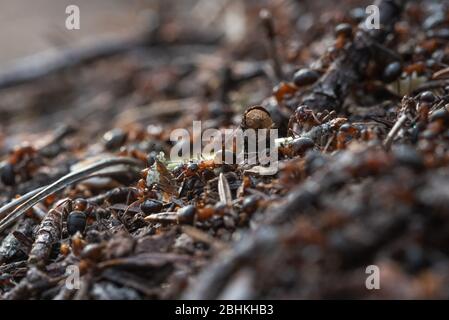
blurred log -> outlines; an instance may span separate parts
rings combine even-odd
[[[63,71],[75,66],[92,62],[99,59],[121,54],[140,47],[159,46],[203,44],[204,45],[215,44],[220,40],[220,36],[216,34],[197,33],[189,34],[181,34],[178,38],[173,41],[167,42],[151,32],[125,39],[111,39],[99,41],[92,45],[87,46],[45,51],[26,58],[18,63],[14,66],[0,74],[0,89],[7,88],[34,81],[53,73]]]

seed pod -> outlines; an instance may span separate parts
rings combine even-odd
[[[146,214],[149,214],[161,212],[163,206],[161,202],[160,201],[152,200],[145,200],[140,206],[141,211]]]
[[[184,206],[186,207],[181,208],[177,211],[178,223],[183,224],[193,224],[196,212],[196,210],[195,206],[191,205]]]
[[[13,164],[7,163],[1,168],[1,175],[0,177],[3,184],[9,186],[13,186],[15,183],[15,176]]]
[[[83,233],[86,226],[86,215],[84,212],[78,211],[72,211],[69,215],[67,219],[67,228],[69,235],[73,235],[78,231],[81,233]]]
[[[315,82],[319,79],[320,75],[317,71],[311,69],[305,68],[299,69],[301,70],[296,71],[293,77],[293,81],[296,86],[304,86],[312,84]]]
[[[338,38],[338,36],[343,36],[346,38],[350,38],[352,35],[352,27],[350,24],[346,23],[341,23],[335,27],[335,34]]]
[[[384,82],[389,83],[394,81],[401,75],[402,71],[402,67],[400,63],[401,62],[396,62],[389,63],[384,70],[382,79],[383,77]]]
[[[245,112],[243,116],[242,123],[242,127],[245,129],[269,129],[273,124],[270,114],[266,109],[261,106],[255,106],[248,108]]]
[[[116,128],[105,133],[103,137],[106,149],[111,150],[116,149],[123,145],[127,139],[127,135],[123,130]]]

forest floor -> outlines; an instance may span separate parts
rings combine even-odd
[[[145,14],[139,15],[139,24],[106,39],[99,36],[87,45],[62,46],[50,56],[37,56],[0,73],[0,297],[4,299],[208,299],[449,298],[449,5],[444,1],[379,1],[381,28],[372,30],[366,26],[366,1],[233,1],[145,1]],[[177,162],[169,156],[174,144],[169,135],[181,127],[189,132],[188,146],[202,138],[194,133],[193,121],[201,121],[202,129],[268,130],[279,134],[275,172],[260,164],[236,163],[220,156],[237,152],[235,146]],[[371,291],[367,276],[378,270],[380,289]],[[5,64],[18,50],[4,56]],[[258,150],[274,146],[266,141]]]

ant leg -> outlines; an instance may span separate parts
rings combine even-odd
[[[316,115],[312,110],[311,114],[314,119],[317,123],[318,125],[322,124],[320,120],[319,120]]]
[[[130,208],[137,204],[140,204],[144,202],[145,201],[145,197],[142,198],[137,200],[128,205],[124,212],[124,215],[126,215]]]

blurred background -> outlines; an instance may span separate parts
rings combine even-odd
[[[0,19],[1,23],[0,34],[0,42],[2,46],[0,53],[0,67],[8,65],[18,58],[24,57],[54,47],[69,45],[75,45],[85,42],[95,41],[96,37],[125,35],[134,32],[139,18],[142,12],[155,1],[135,0],[35,0],[0,0]],[[67,6],[72,4],[80,6],[82,29],[74,31],[70,31],[65,28],[66,15],[65,10]]]
[[[193,119],[208,119],[225,109],[238,116],[245,106],[260,103],[272,93],[273,86],[277,84],[270,66],[269,42],[259,16],[260,9],[267,8],[272,13],[276,33],[275,46],[286,75],[291,76],[295,69],[318,58],[334,40],[333,27],[353,15],[364,15],[364,8],[370,1],[348,0],[336,3],[331,1],[261,0],[238,1],[234,0],[120,0],[0,0],[0,157],[20,143],[39,140],[44,135],[50,135],[61,126],[83,127],[77,138],[85,142],[98,138],[106,131],[115,127],[162,125],[182,126]],[[80,9],[81,30],[66,30],[65,23],[67,16],[65,10],[68,5],[77,5]],[[230,70],[234,77],[250,78],[231,88],[226,85],[226,70]],[[155,110],[164,110],[166,114],[155,116]],[[348,8],[355,8],[355,12],[348,12]]]
[[[229,39],[236,40],[245,37],[248,26],[248,14],[257,13],[257,9],[261,7],[269,7],[278,12],[282,11],[289,12],[289,17],[296,20],[298,28],[306,30],[313,24],[315,10],[319,8],[326,18],[326,12],[332,9],[347,8],[364,2],[351,0],[344,1],[340,4],[333,1],[297,1],[279,0],[269,1],[201,0],[165,1],[153,0],[15,0],[0,0],[0,42],[2,46],[0,53],[0,67],[4,67],[18,59],[51,48],[92,42],[104,37],[115,37],[133,34],[142,29],[146,22],[153,23],[160,19],[160,15],[173,16],[193,27],[199,28],[205,27],[226,33]],[[65,9],[68,5],[76,5],[80,7],[81,15],[81,29],[74,31],[66,30],[65,25],[66,16]]]

